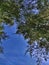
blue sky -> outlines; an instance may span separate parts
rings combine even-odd
[[[11,26],[13,27],[9,26],[6,26],[6,24],[4,30],[9,36],[10,37],[6,40],[3,40],[2,45],[4,48],[4,54],[0,54],[0,65],[32,65],[34,62],[34,65],[35,65],[35,60],[33,59],[28,55],[24,56],[24,55],[26,48],[27,44],[22,35],[17,35],[12,33],[15,33],[16,29],[16,25]]]

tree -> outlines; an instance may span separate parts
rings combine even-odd
[[[29,52],[31,56],[34,55],[37,57],[40,53],[40,56],[38,57],[42,57],[46,60],[47,60],[47,56],[49,52],[49,0],[32,0],[34,1],[31,0],[26,2],[25,0],[0,0],[0,24],[5,23],[11,25],[13,25],[15,19],[16,19],[16,23],[18,23],[18,30],[16,31],[16,35],[18,33],[19,34],[23,34],[24,38],[27,39],[28,39],[28,46],[29,44],[27,51],[25,52]],[[0,26],[0,40],[3,39],[7,37],[3,30],[4,27],[1,25]],[[32,53],[36,50],[37,53],[35,54]],[[40,59],[41,58],[38,58],[38,62]],[[33,13],[34,8],[35,10]],[[38,11],[38,13],[35,12]],[[36,40],[37,44],[35,42]]]

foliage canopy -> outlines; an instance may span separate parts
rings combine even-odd
[[[45,56],[43,56],[46,61],[47,56],[46,58],[45,55],[47,55],[48,55],[49,51],[49,0],[29,0],[31,1],[27,0],[26,1],[24,0],[0,0],[0,40],[5,38],[6,37],[7,37],[3,30],[4,27],[3,27],[2,23],[9,24],[9,25],[13,25],[14,23],[15,18],[17,23],[18,21],[18,31],[17,29],[16,33],[21,34],[23,34],[24,38],[29,40],[28,41],[29,46],[27,50],[28,53],[29,51],[31,56],[33,51],[35,48],[36,50],[37,51],[42,51],[41,53],[38,53],[42,56],[43,55]],[[34,47],[34,41],[38,42],[37,43],[37,45],[35,44],[36,47]],[[43,52],[43,50],[44,48],[45,50],[45,52]]]

